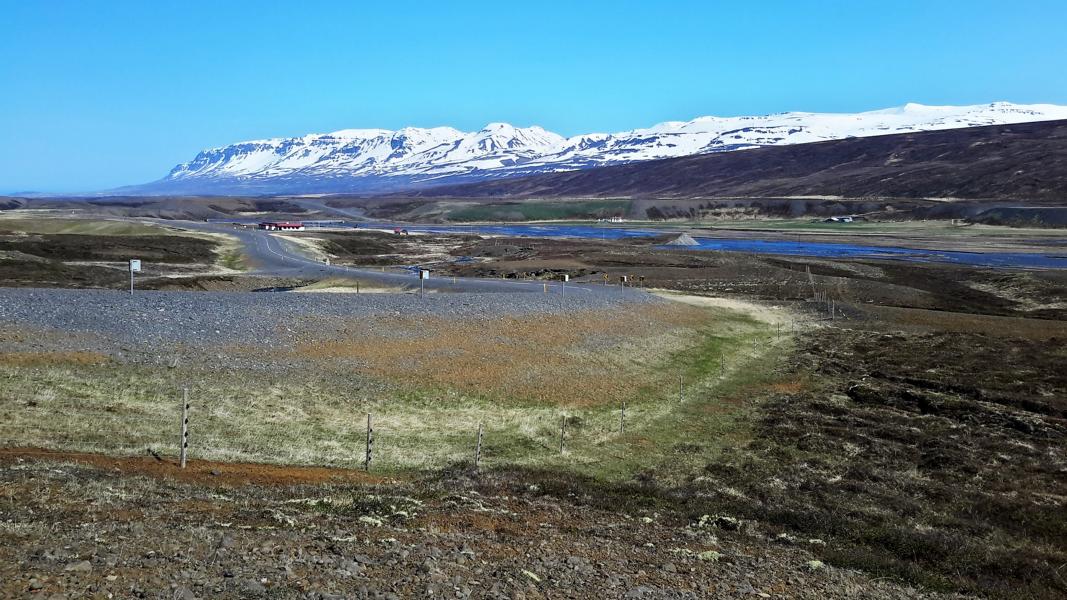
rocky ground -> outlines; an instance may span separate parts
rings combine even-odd
[[[609,511],[588,507],[586,497],[557,498],[513,476],[456,472],[422,482],[383,481],[357,472],[247,467],[193,462],[185,473],[169,462],[6,452],[0,458],[0,486],[8,500],[0,503],[0,596],[36,598],[482,598],[912,598],[938,595],[823,564],[807,548],[826,544],[820,540],[787,543],[746,527],[728,516],[712,515],[692,521],[655,510]]]

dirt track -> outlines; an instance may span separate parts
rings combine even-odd
[[[391,480],[368,472],[348,469],[270,464],[188,460],[186,468],[180,469],[176,458],[149,454],[147,450],[144,456],[119,457],[93,453],[69,452],[37,448],[1,448],[0,453],[0,465],[8,466],[27,460],[69,463],[104,470],[120,472],[126,475],[220,486],[284,486],[341,483],[377,485]]]

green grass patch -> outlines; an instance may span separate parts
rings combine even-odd
[[[66,219],[57,218],[0,218],[0,232],[40,234],[78,234],[85,235],[120,236],[159,235],[166,230],[160,227],[137,222],[113,220]]]
[[[573,201],[529,201],[501,204],[482,204],[468,205],[446,212],[448,220],[458,222],[509,221],[531,221],[602,218],[626,215],[630,206],[630,200],[575,200]]]
[[[827,223],[806,219],[750,219],[730,221],[717,221],[712,224],[714,228],[845,234],[924,235],[959,237],[979,237],[993,234],[1012,237],[1038,237],[1061,238],[1065,235],[1062,232],[1045,228],[1019,228],[1004,226],[953,223],[948,220],[870,221],[858,221],[851,223]]]
[[[219,258],[219,263],[222,267],[233,270],[243,271],[247,269],[247,258],[240,248],[229,248],[222,251]]]

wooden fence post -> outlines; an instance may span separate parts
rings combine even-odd
[[[185,469],[187,462],[188,434],[188,412],[190,407],[188,400],[188,388],[183,386],[182,412],[180,432],[180,453],[179,460],[180,468]]]
[[[561,420],[561,425],[560,438],[559,449],[560,455],[564,453],[565,426],[566,424],[566,415],[564,415]]]
[[[482,423],[479,423],[477,437],[474,459],[474,466],[476,470],[480,467],[479,466],[482,448],[483,431],[483,427]]]
[[[367,415],[366,442],[365,462],[364,465],[366,471],[370,471],[373,453],[373,437],[372,416],[370,412]]]

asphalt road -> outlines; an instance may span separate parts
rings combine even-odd
[[[419,288],[418,274],[406,271],[386,271],[325,264],[317,259],[309,257],[301,247],[263,230],[236,228],[223,224],[188,221],[155,221],[161,224],[176,227],[230,235],[240,240],[256,274],[283,277],[316,279],[335,278],[356,279],[386,285]],[[456,278],[454,283],[451,277],[434,278],[433,273],[424,283],[426,290],[449,292],[496,292],[513,293],[520,292],[543,293],[546,282],[550,293],[578,294],[645,295],[644,290],[571,282],[565,285],[559,281],[553,282],[474,278]]]

